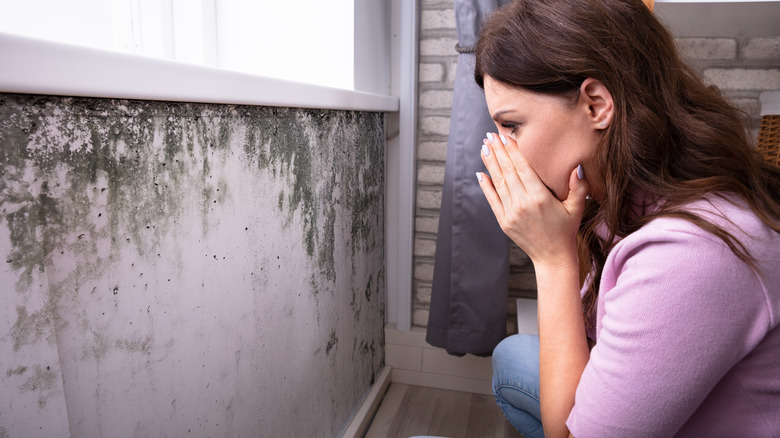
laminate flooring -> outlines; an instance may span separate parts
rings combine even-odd
[[[496,404],[493,396],[424,387],[404,384],[391,383],[364,438],[406,438],[417,435],[427,435],[454,438],[515,438],[520,436],[508,422]]]

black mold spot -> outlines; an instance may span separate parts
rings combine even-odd
[[[369,277],[367,285],[365,289],[365,296],[367,301],[370,301],[373,289],[372,284],[373,275],[372,273]]]
[[[362,343],[361,344],[359,350],[358,350],[360,354],[364,356],[369,354],[373,356],[376,350],[375,349],[375,345],[373,340],[372,339],[370,343],[365,339],[360,342]]]
[[[336,337],[335,329],[331,331],[330,337],[326,345],[326,355],[329,355],[331,351],[334,347],[337,347],[338,342],[338,338]]]
[[[357,300],[357,293],[354,287],[352,289],[352,295],[350,303],[350,307],[353,313],[354,320],[359,322],[361,313],[362,307]]]

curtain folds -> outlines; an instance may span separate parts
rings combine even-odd
[[[506,335],[506,315],[509,267],[509,240],[501,230],[476,180],[475,171],[486,171],[479,155],[483,139],[488,131],[495,132],[495,126],[487,109],[483,92],[473,80],[475,55],[468,50],[476,44],[480,27],[487,15],[510,0],[454,0],[459,52],[458,57],[442,199],[436,249],[432,292],[426,340],[431,345],[443,348],[452,355],[490,355],[493,349]]]

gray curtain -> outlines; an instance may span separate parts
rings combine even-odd
[[[445,175],[436,249],[432,292],[426,340],[431,345],[443,348],[452,355],[490,355],[493,349],[506,335],[506,316],[509,264],[509,240],[501,230],[476,180],[475,171],[486,171],[479,154],[486,131],[495,132],[496,128],[487,110],[484,94],[474,81],[474,61],[473,47],[476,43],[480,27],[487,15],[512,0],[454,0],[458,38],[458,58],[446,162]]]

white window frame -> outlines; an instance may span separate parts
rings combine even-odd
[[[340,93],[328,86],[311,86],[282,79],[273,79],[250,73],[242,73],[219,67],[217,24],[217,0],[198,0],[203,22],[191,24],[192,18],[173,17],[173,0],[148,3],[159,7],[141,7],[147,3],[142,0],[123,0],[115,2],[119,9],[113,15],[116,51],[75,46],[0,33],[4,63],[2,78],[5,91],[103,97],[122,97],[148,99],[311,107],[389,111],[398,111],[398,97],[390,94],[390,25],[388,15],[393,0],[354,0],[354,71],[348,74],[361,84],[352,88],[356,93]],[[202,42],[195,45],[196,53],[185,57],[191,65],[173,61],[183,42],[192,40],[199,27],[203,31]],[[185,34],[176,35],[181,26],[194,29]],[[132,56],[145,53],[150,48],[156,56]],[[124,21],[128,13],[132,18],[129,25]]]
[[[0,33],[0,57],[5,65],[0,71],[0,91],[5,92],[73,96],[236,104],[376,111],[398,111],[399,97],[312,85],[210,67],[83,47]]]

